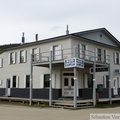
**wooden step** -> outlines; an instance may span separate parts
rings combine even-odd
[[[53,107],[62,108],[74,108],[74,106],[73,102],[69,102],[63,101],[65,102],[57,102],[53,103]],[[92,103],[88,102],[80,103],[81,102],[77,103],[77,108],[88,108],[93,107]]]

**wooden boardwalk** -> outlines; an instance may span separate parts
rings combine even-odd
[[[53,105],[52,103],[53,107],[71,108],[75,107],[74,106],[74,101],[72,100],[53,100]],[[0,97],[0,101],[16,102],[17,102],[25,104],[23,103],[29,103],[29,98],[22,98],[8,97]],[[84,100],[77,100],[77,108],[86,108],[93,107],[93,100],[91,99],[86,99]],[[43,104],[47,103],[48,105],[49,101],[50,100],[44,99],[32,99],[32,103],[36,104],[40,105],[38,104]],[[105,102],[109,102],[109,98],[102,98],[104,99],[99,99],[99,103]],[[112,100],[113,102],[118,101],[120,101],[120,98],[112,98]]]

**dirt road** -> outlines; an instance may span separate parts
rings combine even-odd
[[[89,120],[90,118],[90,113],[120,113],[120,107],[104,109],[98,109],[94,108],[86,109],[76,110],[72,110],[57,108],[38,108],[28,107],[20,106],[10,105],[6,105],[0,104],[0,120]]]

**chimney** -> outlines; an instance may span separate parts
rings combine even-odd
[[[38,41],[38,34],[35,35],[35,40]]]
[[[66,35],[70,34],[69,33],[68,24],[67,26]]]
[[[25,42],[24,31],[23,33],[22,40],[22,44],[26,43]]]

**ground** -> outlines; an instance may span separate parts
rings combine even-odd
[[[112,108],[103,108],[105,109],[98,108],[100,109],[96,108],[82,109],[77,110],[73,110],[58,108],[41,108],[27,107],[23,106],[11,105],[0,104],[0,120],[90,120],[90,114],[93,113],[119,113],[120,115],[120,107]]]

